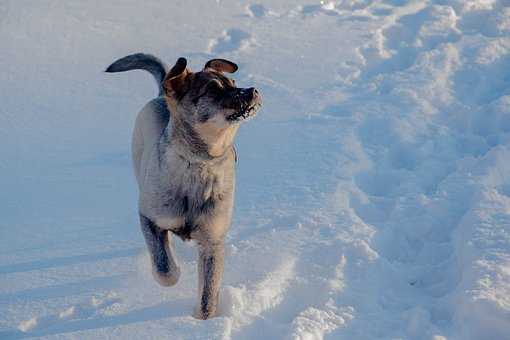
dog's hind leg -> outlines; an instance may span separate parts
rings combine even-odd
[[[195,317],[202,319],[206,319],[215,316],[218,302],[219,289],[223,272],[224,260],[224,247],[223,242],[213,243],[199,244],[198,274],[199,278],[198,286],[199,290],[199,305],[195,313]]]
[[[172,286],[176,284],[180,275],[180,269],[175,260],[173,246],[172,246],[169,232],[160,228],[154,224],[151,220],[140,214],[140,221],[143,234],[150,254],[152,265],[152,272],[155,279],[161,286]]]

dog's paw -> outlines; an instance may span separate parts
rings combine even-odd
[[[200,306],[196,306],[192,315],[195,318],[201,320],[206,320],[212,318],[216,316],[216,310],[203,311]]]
[[[177,267],[170,270],[172,271],[166,272],[162,272],[158,271],[154,268],[152,269],[152,273],[155,280],[162,286],[168,287],[173,286],[177,283],[180,277],[180,269],[181,268]]]
[[[193,317],[200,320],[204,320],[206,319],[203,314],[199,309],[200,308],[195,308],[192,315]]]

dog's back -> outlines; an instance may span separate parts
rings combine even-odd
[[[139,187],[141,186],[142,176],[140,175],[146,173],[146,167],[153,152],[160,138],[168,124],[170,114],[167,108],[165,100],[163,97],[158,97],[147,103],[137,116],[133,133],[132,144],[132,157],[135,174]]]
[[[154,56],[147,54],[137,53],[120,59],[111,64],[105,71],[111,73],[140,69],[145,70],[153,75],[158,85],[159,92],[159,96],[147,103],[137,116],[133,133],[132,144],[132,156],[135,175],[140,188],[142,179],[141,174],[145,173],[146,167],[153,151],[158,141],[168,124],[170,115],[163,95],[162,82],[167,72],[167,69],[163,62]]]

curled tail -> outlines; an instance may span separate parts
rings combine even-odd
[[[163,93],[162,83],[167,72],[166,65],[159,59],[154,56],[149,54],[138,53],[136,54],[132,54],[117,60],[109,66],[105,71],[110,73],[121,72],[138,69],[146,70],[153,75],[158,84],[159,92],[160,97]]]

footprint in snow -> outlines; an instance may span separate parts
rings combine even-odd
[[[332,16],[348,16],[344,17],[350,20],[367,21],[371,18],[364,12],[378,2],[370,0],[352,1],[343,2],[337,1],[328,1],[324,0],[316,4],[302,6],[298,7],[298,12],[305,16],[320,14],[324,14]],[[353,15],[356,11],[357,14]]]
[[[250,34],[242,30],[235,28],[224,30],[221,36],[215,39],[210,40],[207,52],[213,54],[219,54],[228,52],[241,51],[246,50],[254,44],[254,40]]]
[[[306,5],[299,8],[299,12],[301,12],[301,14],[305,16],[309,16],[319,14],[323,14],[335,16],[339,14],[339,13],[334,2],[330,1],[327,2],[323,1],[320,4]]]
[[[61,325],[71,320],[84,319],[104,312],[112,305],[121,301],[114,293],[109,293],[105,298],[92,297],[89,302],[69,307],[55,314],[37,317],[22,321],[18,326],[18,330],[24,333],[36,332],[39,330],[51,327],[57,325]]]
[[[420,53],[435,50],[439,45],[458,41],[460,32],[457,26],[457,15],[451,6],[434,6],[410,4],[404,14],[396,14],[396,20],[390,22],[381,30],[373,33],[373,40],[362,47],[360,51],[367,64],[366,69],[363,73],[363,78],[371,77],[382,74],[389,74],[407,70],[414,65]],[[404,6],[407,2],[399,2]]]
[[[249,17],[256,18],[260,18],[265,17],[268,13],[269,12],[266,7],[261,4],[251,4],[246,7],[246,12]]]

